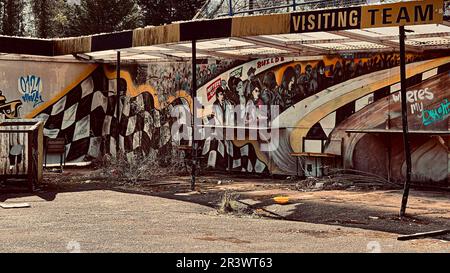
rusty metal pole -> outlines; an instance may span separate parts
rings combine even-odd
[[[196,106],[195,102],[197,95],[197,86],[196,71],[197,73],[196,67],[197,63],[196,62],[196,40],[192,40],[192,88],[191,92],[192,104],[192,119],[191,123],[192,127],[192,159],[191,182],[191,190],[195,190],[196,174],[197,156],[197,152],[195,140],[195,134],[196,126],[195,122],[196,116]]]
[[[233,16],[234,14],[233,8],[232,4],[233,6],[232,0],[229,0],[228,4],[229,6],[229,16]]]
[[[401,207],[400,213],[400,217],[405,216],[408,199],[409,195],[411,178],[411,155],[409,139],[408,133],[408,120],[407,116],[408,112],[407,110],[406,81],[406,69],[405,38],[406,38],[404,26],[400,26],[399,30],[400,34],[400,59],[401,93],[402,121],[403,131],[403,137],[405,154],[406,168],[406,178],[404,186],[404,190]]]

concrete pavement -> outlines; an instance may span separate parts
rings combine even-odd
[[[0,209],[0,252],[161,252],[445,252],[450,253],[450,242],[430,239],[401,242],[396,240],[397,234],[329,225],[277,220],[248,216],[221,215],[213,208],[193,203],[147,195],[124,193],[106,190],[57,193],[53,201],[47,201],[36,196],[7,199],[6,202],[29,202],[32,208],[14,209]]]

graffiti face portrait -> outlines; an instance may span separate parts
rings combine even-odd
[[[312,66],[311,65],[307,65],[305,69],[306,73],[306,74],[311,75],[312,73]]]
[[[224,100],[224,92],[222,88],[220,88],[216,90],[216,98],[218,102],[222,104]]]
[[[299,77],[300,77],[301,73],[301,66],[300,64],[296,64],[294,68],[296,76]]]
[[[294,91],[295,80],[295,79],[296,78],[292,77],[288,84],[288,90],[292,91],[293,89]]]
[[[257,100],[260,96],[261,92],[259,88],[257,87],[255,87],[252,92],[252,96],[254,100]]]
[[[221,83],[221,87],[225,90],[227,87],[227,82],[224,80],[222,80]]]
[[[271,70],[264,75],[263,82],[263,86],[268,90],[272,91],[276,88],[277,84],[275,75]]]
[[[249,79],[252,80],[254,78],[256,70],[254,67],[251,67],[248,71],[248,73],[247,74]]]
[[[236,90],[239,96],[244,96],[244,88],[243,83],[244,82],[240,81],[237,83]]]

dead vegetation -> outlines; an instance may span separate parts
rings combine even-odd
[[[239,201],[239,194],[236,193],[232,191],[227,190],[226,192],[225,190],[223,194],[219,203],[218,213],[228,214],[231,213],[239,216],[248,215],[254,215],[254,213],[253,209],[249,208],[249,206]]]
[[[370,173],[354,170],[332,169],[330,175],[319,178],[313,177],[309,177],[296,183],[296,189],[300,191],[309,191],[332,190],[366,189],[398,189],[402,188],[402,185],[389,181],[383,177]]]
[[[79,176],[69,175],[52,175],[51,180],[56,183],[61,182],[82,183],[105,182],[109,184],[128,184],[133,185],[159,183],[161,177],[186,175],[186,164],[183,155],[178,152],[175,148],[171,148],[163,154],[152,151],[146,155],[142,153],[135,153],[126,155],[119,152],[117,156],[106,154],[96,159],[94,159],[89,167],[92,170]]]
[[[176,151],[173,149],[163,155],[153,151],[146,155],[136,153],[127,156],[120,152],[117,156],[105,155],[99,160],[98,159],[95,163],[98,175],[105,179],[112,179],[119,181],[131,183],[148,182],[158,182],[158,177],[172,175],[178,175],[183,174],[184,162],[181,155],[177,154]]]

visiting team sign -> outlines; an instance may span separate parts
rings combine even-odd
[[[403,2],[386,5],[375,5],[346,8],[319,10],[308,12],[291,13],[290,28],[290,32],[295,33],[342,30],[371,28],[380,27],[388,27],[406,25],[434,24],[442,23],[444,11],[443,6],[443,1],[426,1],[421,1]]]

